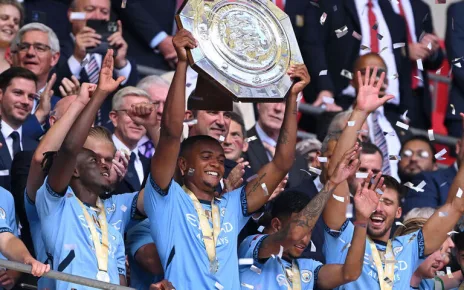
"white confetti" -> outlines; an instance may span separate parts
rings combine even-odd
[[[447,153],[447,150],[445,148],[443,149],[439,152],[436,154],[435,155],[435,159],[439,160],[443,160],[447,159],[442,157]]]
[[[418,76],[415,76],[413,77],[419,80],[423,81],[423,79]]]
[[[463,190],[460,188],[459,188],[457,193],[456,196],[456,197],[461,198],[463,193]]]
[[[410,182],[407,182],[403,185],[418,192],[424,192],[424,190],[420,188],[416,187]]]
[[[261,274],[261,269],[257,267],[254,265],[253,264],[250,268],[250,270],[251,270],[256,273],[259,274]]]
[[[344,202],[344,197],[338,196],[334,194],[332,194],[335,199],[340,202]]]
[[[342,252],[350,247],[351,247],[351,243],[346,243],[348,244],[345,244],[341,251],[342,251]]]
[[[248,143],[254,141],[258,139],[256,136],[253,136],[246,138],[245,141],[246,142]]]
[[[318,157],[318,161],[322,163],[326,163],[327,161],[327,157]]]
[[[262,233],[265,228],[265,227],[261,225],[261,226],[258,227],[257,231],[261,233]]]
[[[408,116],[407,118],[408,110],[407,110],[401,115],[400,119],[406,122],[410,121],[409,120]]]
[[[283,253],[284,249],[283,246],[280,246],[280,248],[278,256],[281,260]]]
[[[420,71],[421,71],[425,70],[423,68],[423,64],[421,59],[419,59],[415,62],[417,62],[417,66]]]
[[[188,172],[188,176],[193,176],[195,171],[195,169],[191,168],[189,168]]]
[[[322,98],[323,103],[328,104],[332,104],[334,103],[334,99],[330,97],[324,96]]]
[[[453,277],[452,270],[451,272],[451,267],[446,267],[446,273],[448,277],[448,278],[452,279]]]
[[[260,219],[264,214],[264,212],[263,212],[258,216],[256,216],[256,213],[252,215],[252,219],[255,221],[259,221]]]
[[[225,137],[221,135],[219,137],[219,141],[222,142],[225,140]]]
[[[428,137],[430,141],[434,141],[435,140],[434,135],[433,129],[429,129],[431,130],[428,130]]]
[[[356,172],[356,178],[360,178],[364,179],[368,177],[368,173],[366,172]]]
[[[251,176],[246,180],[248,184],[249,183],[251,183],[249,182],[257,178],[258,176],[259,175],[255,174]]]
[[[265,194],[263,195],[268,196],[269,194],[267,187],[265,183],[261,183],[261,186]]]
[[[398,79],[399,75],[398,73],[394,73],[396,74],[392,75],[393,80],[394,80]]]
[[[379,188],[377,188],[376,191],[378,194],[382,195],[385,193]]]
[[[455,234],[459,233],[458,232],[453,230],[453,231],[448,232],[447,235],[449,236]]]
[[[71,21],[76,20],[85,20],[86,18],[86,13],[84,12],[71,12],[70,17],[70,19]]]
[[[320,175],[322,171],[320,169],[312,167],[311,168],[310,166],[309,171],[318,175]]]
[[[432,50],[432,45],[430,41],[427,46],[428,49],[431,50]]]
[[[445,275],[445,272],[443,271],[438,271],[435,273],[437,274],[435,275],[440,277]]]
[[[322,70],[319,72],[319,76],[323,76],[327,75],[328,70]]]
[[[346,35],[348,31],[348,29],[346,25],[344,26],[339,29],[335,30],[335,31],[337,38],[340,38]]]
[[[399,121],[397,121],[396,126],[397,126],[405,130],[408,130],[409,129],[409,125],[406,124]]]
[[[426,183],[423,179],[417,186],[416,188],[421,189],[423,189],[425,187]]]
[[[405,47],[405,43],[394,43],[393,46],[394,49],[401,48],[401,47]]]
[[[127,0],[122,0],[121,7],[121,8],[125,9],[123,8],[126,8]]]
[[[241,283],[241,287],[242,286],[249,289],[254,289],[254,287],[255,286],[251,285],[245,283]]]
[[[352,78],[352,73],[349,71],[345,69],[342,69],[341,74],[340,72],[341,76],[342,76],[351,80],[352,80],[353,76]]]
[[[191,120],[187,120],[182,123],[189,126],[191,126],[195,125],[199,122],[198,121],[197,119],[193,119]]]
[[[406,226],[402,223],[398,221],[394,223],[398,226],[402,226],[404,227]]]
[[[455,66],[459,68],[461,68],[462,67],[460,62],[457,62],[453,64],[455,65]]]
[[[310,251],[312,252],[316,252],[316,247],[312,240],[311,241],[311,246]]]
[[[218,290],[223,290],[224,288],[220,283],[216,281],[215,286]]]
[[[254,263],[253,258],[243,258],[239,259],[239,265],[252,265]]]
[[[352,127],[355,126],[356,121],[348,121],[347,125],[348,127]]]
[[[127,206],[125,205],[121,205],[120,209],[122,210],[120,211],[126,212],[127,210]]]
[[[350,205],[349,203],[346,209],[346,218],[349,219],[353,218],[353,204],[350,203]]]
[[[354,31],[353,30],[352,36],[360,41],[362,40],[362,34],[361,36],[358,32]]]
[[[452,109],[452,114],[455,115],[455,108],[453,104],[450,104],[450,106]]]
[[[443,67],[443,66],[439,68],[435,73],[436,74],[440,74]]]
[[[297,97],[296,102],[299,103],[303,97],[303,93],[301,92],[300,92]]]
[[[325,22],[327,17],[327,15],[325,12],[321,15],[320,20],[320,24],[323,25],[324,25]]]
[[[444,217],[448,216],[448,213],[446,212],[441,212],[440,210],[439,215],[439,217]]]

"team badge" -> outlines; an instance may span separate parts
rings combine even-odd
[[[226,208],[224,207],[222,207],[221,210],[221,216],[224,217],[225,217]]]
[[[308,270],[305,270],[301,271],[301,278],[304,283],[308,283],[312,280],[312,276],[313,276],[312,272]]]
[[[3,208],[0,207],[0,219],[5,220],[6,218],[6,214]]]
[[[397,247],[396,246],[393,250],[394,255],[397,256],[403,249],[403,247],[401,246]]]
[[[115,204],[113,203],[111,207],[107,207],[106,209],[108,213],[109,214],[113,212],[115,212]]]

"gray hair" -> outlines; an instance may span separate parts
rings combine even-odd
[[[151,98],[149,94],[146,91],[136,87],[130,86],[124,88],[119,90],[114,96],[112,100],[112,110],[118,110],[122,106],[123,100],[126,96],[135,96],[142,97],[146,98],[149,102],[151,102]]]
[[[156,75],[151,75],[144,78],[138,82],[137,87],[138,88],[147,91],[149,90],[149,88],[154,86],[157,87],[165,87],[169,88],[170,84],[169,82],[164,79],[160,76]]]
[[[335,131],[327,134],[323,141],[321,148],[321,153],[324,154],[328,149],[328,143],[332,140],[338,141],[342,133],[341,129],[340,131]]]
[[[346,126],[348,120],[352,113],[352,110],[348,110],[339,113],[336,115],[335,116],[331,122],[328,129],[328,133],[330,133],[338,131],[342,131]]]
[[[434,214],[435,210],[434,208],[428,207],[425,207],[421,208],[414,208],[407,213],[404,217],[403,221],[405,222],[408,220],[415,218],[419,218],[428,219]]]
[[[21,28],[16,35],[10,46],[12,52],[13,51],[17,51],[17,47],[25,33],[31,31],[40,31],[44,32],[48,34],[48,38],[49,46],[51,47],[51,51],[54,53],[60,52],[60,44],[57,36],[53,30],[49,27],[41,23],[34,22],[26,25]]]

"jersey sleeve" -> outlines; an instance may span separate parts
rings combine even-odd
[[[326,259],[326,264],[344,264],[353,235],[354,231],[354,225],[347,219],[341,227],[339,231],[331,230],[326,224],[324,234],[325,240],[323,248],[323,253]]]
[[[253,235],[249,236],[243,240],[239,247],[238,254],[240,259],[248,258],[252,258],[254,261],[259,263],[259,250],[262,243],[268,236],[268,235],[259,234],[257,235]]]
[[[411,258],[411,260],[414,265],[412,265],[413,269],[417,268],[426,257],[425,254],[425,246],[423,233],[421,229],[417,231],[406,235],[395,238],[401,243],[403,247],[403,251],[407,250]]]
[[[11,233],[18,237],[18,229],[16,219],[16,217],[14,199],[10,192],[5,189],[1,187],[0,188],[0,219],[4,219],[7,225],[11,231]]]
[[[126,276],[126,259],[124,245],[124,241],[123,243],[122,237],[119,237],[119,242],[116,254],[117,263],[118,273],[119,275],[123,275]]]
[[[38,190],[36,196],[36,201],[35,203],[39,218],[51,215],[58,211],[58,210],[64,206],[65,200],[64,195],[54,192],[48,183],[48,178],[47,176],[42,186]]]
[[[143,246],[147,244],[154,243],[152,237],[151,237],[149,221],[150,220],[146,219],[128,231],[126,239],[126,246],[127,254],[133,258],[134,258],[137,251]]]
[[[11,229],[6,222],[6,220],[0,217],[0,234],[2,233],[9,232],[7,233],[12,233],[12,230]]]
[[[248,214],[248,208],[246,194],[245,186],[243,186],[226,194],[228,199],[229,199],[232,204],[231,209],[233,210],[237,210],[237,213],[235,215],[237,218],[237,224],[240,231],[246,225],[250,217],[250,214]],[[229,208],[228,206],[228,210],[230,210]]]
[[[149,218],[153,219],[157,210],[158,209],[166,211],[167,209],[171,208],[173,201],[176,197],[174,196],[179,189],[182,190],[179,184],[172,179],[166,190],[161,189],[157,184],[150,173],[145,187],[144,200],[144,208],[146,213]]]

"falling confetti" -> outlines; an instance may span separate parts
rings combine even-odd
[[[435,74],[439,75],[440,74],[443,67],[443,66],[439,68],[435,73]]]
[[[421,182],[418,186],[414,186],[411,182],[407,182],[403,185],[405,186],[416,191],[417,192],[424,192],[423,188],[426,184],[425,181],[421,181]]]
[[[448,231],[447,235],[450,236],[454,234],[457,234],[458,232],[453,230],[449,232]]]
[[[444,217],[448,216],[448,213],[446,212],[441,212],[440,210],[439,215],[439,217]]]
[[[348,204],[346,211],[346,218],[349,219],[353,218],[353,204],[349,203],[351,204]]]
[[[366,172],[356,172],[356,178],[360,178],[364,179],[368,177],[368,173]]]
[[[316,247],[312,240],[311,241],[311,246],[310,251],[312,252],[316,252]]]
[[[267,187],[265,183],[261,183],[261,186],[265,194],[263,195],[268,196],[269,194]]]
[[[189,126],[191,126],[195,125],[199,122],[198,121],[197,119],[193,119],[191,120],[187,120],[182,123]]]
[[[338,9],[336,5],[333,6],[333,10],[335,13]]]
[[[337,38],[340,38],[346,35],[348,31],[348,29],[346,25],[340,28],[335,30],[335,31]]]
[[[327,70],[322,70],[319,72],[319,76],[323,76],[327,75],[328,70],[327,72]]]
[[[86,13],[84,12],[71,12],[70,15],[70,19],[71,21],[76,20],[85,20],[86,18]]]
[[[401,48],[401,47],[405,47],[405,43],[394,43],[393,46],[394,49]]]
[[[384,194],[382,190],[379,188],[377,188],[376,191],[378,194],[383,195]]]
[[[360,49],[363,50],[370,50],[370,48],[369,47],[365,45],[361,45]]]
[[[353,127],[355,125],[355,121],[348,121],[347,126],[349,127]]]
[[[389,160],[392,161],[399,161],[401,160],[401,156],[399,155],[389,155]]]
[[[126,8],[127,0],[122,0],[121,7],[121,8],[125,9],[123,8]]]
[[[239,259],[239,265],[252,265],[254,263],[253,258],[243,258]]]
[[[417,66],[419,70],[423,71],[424,69],[423,68],[423,64],[421,59],[419,59],[415,62],[417,62]]]
[[[245,283],[241,283],[241,287],[242,286],[249,289],[254,289],[254,287],[255,286],[251,285]]]
[[[340,202],[344,202],[344,197],[338,196],[334,194],[332,194],[335,199]]]
[[[278,256],[281,260],[283,253],[284,249],[283,246],[280,245],[280,248]]]
[[[248,183],[249,183],[253,180],[257,178],[258,176],[259,175],[255,174],[251,176],[246,180],[247,182]]]
[[[409,125],[403,123],[399,121],[397,121],[396,126],[397,126],[405,130],[408,130],[409,129]]]
[[[361,36],[358,32],[354,31],[353,30],[352,36],[360,41],[362,40],[362,34]]]
[[[398,226],[402,226],[404,227],[406,226],[402,223],[398,221],[394,223]]]
[[[452,114],[455,115],[455,108],[453,104],[450,104],[450,106],[452,109]]]
[[[188,176],[193,176],[195,171],[195,169],[191,168],[189,168],[188,172]]]
[[[219,141],[222,142],[225,140],[225,137],[221,135],[219,137]]]
[[[327,157],[318,157],[318,161],[322,163],[326,163],[327,161]]]
[[[443,149],[439,152],[436,154],[435,155],[435,159],[439,160],[443,160],[447,159],[442,157],[447,153],[447,150],[445,148]]]
[[[334,99],[330,97],[324,96],[322,98],[323,103],[328,104],[332,104],[334,103]]]
[[[461,198],[463,193],[463,190],[460,188],[459,188],[457,193],[456,196],[456,197]]]
[[[216,281],[215,286],[218,290],[222,290],[225,288],[218,282],[217,283]]]
[[[350,71],[343,69],[342,68],[341,75],[342,76],[351,80],[352,80],[352,73]]]
[[[265,228],[265,227],[261,225],[261,226],[258,227],[258,232],[262,233]]]
[[[377,30],[378,28],[378,22],[375,22],[375,23],[372,27],[373,30]]]
[[[379,53],[379,54],[388,49],[388,47],[386,47],[382,48],[382,49]]]
[[[248,143],[254,141],[258,139],[257,136],[253,136],[246,138],[245,141],[246,142]]]
[[[434,141],[435,140],[434,135],[433,129],[429,129],[431,130],[428,130],[428,137],[430,141]]]
[[[311,167],[310,166],[309,171],[317,175],[320,175],[321,174],[321,170],[317,168]]]
[[[327,17],[327,14],[324,12],[320,18],[320,24],[323,25],[324,25],[325,22]]]

